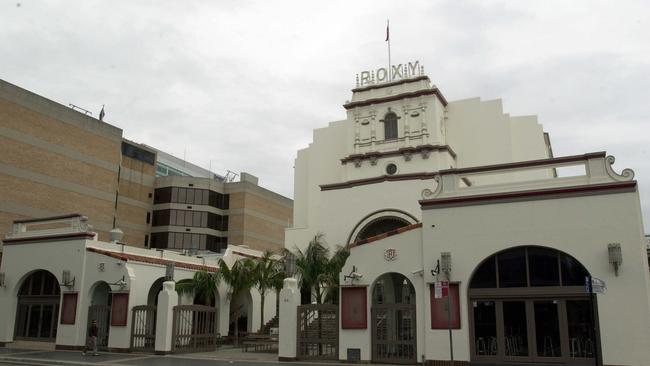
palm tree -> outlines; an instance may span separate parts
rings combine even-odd
[[[318,232],[310,242],[304,252],[296,247],[296,267],[300,275],[301,287],[305,287],[313,290],[316,298],[316,302],[320,304],[326,301],[330,302],[337,301],[338,297],[339,275],[340,272],[350,254],[347,248],[339,247],[334,254],[330,257],[330,251],[323,239],[324,235]]]
[[[271,251],[266,251],[260,259],[255,264],[253,278],[255,286],[260,294],[261,307],[260,318],[260,332],[264,326],[264,319],[265,297],[267,292],[274,287],[274,282],[277,276],[280,271],[279,266],[279,262]]]
[[[244,259],[237,259],[230,268],[223,259],[219,259],[219,270],[216,274],[217,284],[222,280],[229,286],[230,290],[228,294],[228,299],[232,302],[237,301],[239,295],[249,290],[253,286],[254,282],[253,274],[255,265],[251,259],[246,258]],[[234,334],[235,337],[234,342],[237,346],[239,342],[239,331],[238,322],[240,311],[238,304],[233,303],[235,309],[234,314],[235,321]]]
[[[217,273],[211,273],[205,270],[201,270],[196,272],[191,280],[186,280],[176,283],[176,291],[180,294],[193,296],[200,303],[204,305],[211,306],[213,301],[216,288],[219,283],[219,279]]]
[[[339,246],[332,256],[329,259],[326,265],[326,271],[319,277],[319,281],[325,290],[325,297],[324,301],[330,303],[338,304],[340,280],[340,273],[350,254],[349,248]]]
[[[322,233],[317,233],[309,243],[303,252],[298,247],[295,254],[296,260],[296,268],[300,276],[300,284],[301,288],[307,288],[315,293],[317,304],[322,303],[322,289],[320,285],[319,279],[326,270],[329,254],[329,250],[324,242]]]

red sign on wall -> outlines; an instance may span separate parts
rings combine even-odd
[[[438,289],[438,293],[443,292],[443,296],[439,298],[436,298],[436,288],[435,284],[430,284],[431,319],[431,329],[448,329],[449,327],[448,299],[449,299],[451,307],[451,329],[460,329],[459,289],[459,284],[453,284],[448,284],[448,290],[444,290],[443,285]]]
[[[343,287],[341,290],[341,325],[343,329],[367,329],[367,287]]]
[[[128,317],[128,303],[129,293],[113,293],[112,296],[111,321],[111,326],[126,326]]]
[[[61,313],[60,324],[75,324],[77,304],[78,294],[76,293],[64,293],[63,295]]]

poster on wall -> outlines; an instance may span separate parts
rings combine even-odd
[[[442,282],[438,285],[434,284],[430,284],[431,320],[431,329],[447,329],[450,327],[453,329],[460,329],[459,289],[459,284],[447,284],[445,289]],[[448,300],[450,301],[451,307],[451,314],[448,311]],[[451,316],[451,325],[449,321],[449,315]]]
[[[367,287],[343,287],[341,290],[341,327],[344,329],[367,329]]]
[[[125,293],[113,293],[112,296],[111,321],[111,326],[127,326],[128,308],[128,304],[129,292]]]
[[[63,324],[75,324],[77,304],[78,294],[76,293],[63,293],[62,305],[60,323]]]

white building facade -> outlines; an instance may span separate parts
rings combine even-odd
[[[342,272],[339,310],[338,359],[371,362],[439,365],[460,364],[549,364],[648,365],[650,342],[650,279],[638,192],[633,172],[626,168],[620,175],[612,169],[614,158],[602,152],[554,158],[548,138],[534,116],[512,117],[502,111],[500,101],[463,100],[449,103],[427,77],[420,74],[398,81],[375,83],[354,88],[352,100],[344,105],[348,118],[315,131],[311,146],[299,151],[295,165],[294,227],[286,230],[286,249],[302,248],[319,232],[331,246],[349,246],[351,253]],[[281,359],[301,358],[299,331],[297,349],[280,344]],[[295,283],[280,295],[295,303]],[[570,167],[579,173],[558,178],[557,170]]]
[[[189,256],[172,251],[137,248],[115,242],[101,242],[88,226],[85,216],[74,214],[54,218],[21,220],[15,221],[12,232],[5,237],[1,269],[0,304],[0,346],[19,340],[54,342],[57,349],[82,349],[86,343],[89,320],[97,320],[100,330],[99,345],[108,350],[127,352],[139,347],[160,353],[172,352],[172,314],[176,305],[190,305],[195,301],[191,295],[178,296],[173,283],[191,279],[197,271],[215,272],[219,270],[218,259],[222,258],[229,267],[240,258],[261,256],[261,252],[236,246],[229,247],[223,255]],[[199,323],[198,317],[184,321],[190,334],[197,331],[200,324],[204,333],[228,335],[233,311],[228,285],[222,281],[215,290],[207,316],[208,322]],[[253,288],[235,302],[245,323],[241,331],[256,332],[260,325],[260,293]],[[264,322],[275,317],[275,292],[266,293]],[[147,318],[140,313],[136,322],[134,307],[146,307],[158,315]],[[134,341],[134,333],[140,332],[141,338]],[[165,306],[158,304],[162,294]],[[177,346],[189,339],[189,334],[184,341],[177,341]],[[166,292],[164,284],[170,284]]]

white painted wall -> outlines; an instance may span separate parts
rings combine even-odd
[[[325,127],[314,130],[313,141],[307,148],[299,150],[295,161],[294,190],[294,226],[285,230],[285,248],[305,247],[317,232],[322,232],[330,246],[344,245],[351,230],[361,218],[378,209],[387,208],[401,209],[419,217],[417,202],[423,189],[435,189],[434,180],[417,180],[378,183],[337,190],[321,191],[319,185],[345,182],[386,175],[385,168],[390,162],[397,165],[399,174],[433,172],[454,167],[465,167],[544,158],[548,157],[542,127],[534,116],[512,117],[503,111],[501,100],[482,101],[476,98],[451,102],[445,107],[436,96],[431,95],[349,109],[345,120],[330,123]],[[352,154],[392,151],[406,147],[416,147],[424,144],[449,145],[456,154],[455,158],[445,151],[433,151],[427,159],[414,153],[408,162],[401,156],[380,157],[375,166],[365,159],[359,168],[352,161],[342,165],[340,160]],[[396,86],[353,92],[352,101],[360,101],[403,93],[431,89],[428,79]],[[547,169],[532,172],[475,177],[477,183],[494,183],[517,179],[535,179],[551,177],[551,171]],[[389,109],[398,115],[399,140],[385,141],[383,119]]]
[[[503,249],[524,245],[538,245],[552,248],[568,253],[580,261],[593,276],[603,279],[607,284],[607,293],[598,296],[598,307],[604,364],[646,365],[648,358],[647,351],[650,347],[650,291],[647,256],[644,246],[638,193],[628,193],[471,206],[424,211],[423,244],[425,261],[430,268],[433,260],[443,251],[451,251],[453,264],[452,281],[460,281],[461,324],[463,328],[455,332],[455,356],[459,359],[469,359],[469,348],[467,287],[472,271],[487,257]],[[447,332],[426,329],[427,355],[428,359],[444,359],[448,357]],[[608,261],[607,243],[622,243],[623,264],[617,277]],[[429,272],[425,269],[425,282],[434,281]],[[430,324],[429,313],[424,322]],[[432,229],[429,223],[435,223],[436,227]]]

